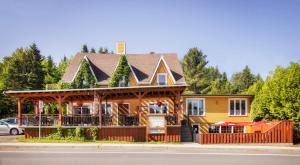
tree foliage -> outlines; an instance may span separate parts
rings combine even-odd
[[[12,89],[16,90],[33,89],[43,89],[44,85],[44,73],[42,67],[41,62],[43,59],[38,49],[34,43],[30,47],[25,49],[19,48],[9,57],[5,57],[3,61],[3,66],[1,76],[4,89]]]
[[[7,97],[3,95],[2,91],[7,90],[22,90],[43,89],[44,85],[44,77],[45,77],[43,69],[41,63],[43,59],[38,48],[37,48],[36,44],[32,44],[28,48],[22,49],[24,48],[19,48],[14,51],[11,56],[4,57],[2,64],[1,62],[0,77],[0,105],[1,113],[0,111],[1,116],[9,115],[16,113],[16,100],[13,98]],[[25,111],[29,110],[33,107],[29,104],[24,106]]]
[[[96,53],[95,49],[93,48],[91,48],[90,53]]]
[[[123,75],[125,79],[125,86],[129,85],[128,84],[128,79],[130,71],[130,68],[125,55],[120,55],[119,62],[119,63],[115,71],[112,76],[111,81],[110,79],[109,86],[112,87],[118,87],[119,85],[120,80],[121,82]]]
[[[227,78],[227,74],[225,72],[220,76],[222,77],[217,79],[213,81],[212,80],[210,91],[209,90],[208,94],[230,94],[231,92],[231,85]]]
[[[203,94],[208,93],[212,87],[212,82],[217,79],[221,78],[221,75],[218,69],[219,68],[211,67],[207,67],[208,62],[206,59],[207,56],[203,54],[201,50],[199,50],[196,48],[191,48],[186,55],[185,55],[182,63],[185,79],[188,85],[189,85],[188,90],[194,93],[199,93]]]
[[[42,67],[43,70],[45,75],[44,79],[44,83],[47,84],[57,83],[58,82],[60,78],[58,72],[58,70],[54,62],[53,61],[51,56],[49,56],[43,60],[42,61],[41,63]]]
[[[250,86],[254,84],[260,76],[256,76],[250,72],[252,71],[250,69],[246,64],[246,67],[240,72],[236,73],[232,75],[231,84],[232,82],[232,93],[241,93],[247,90]]]
[[[87,60],[83,59],[80,64],[80,68],[74,80],[71,85],[74,88],[89,88],[94,87],[96,82],[95,78],[92,73],[90,67],[89,62]]]
[[[269,76],[256,96],[253,102],[252,107],[252,117],[255,119],[265,119],[267,120],[278,119],[282,120],[287,119],[291,119],[297,122],[300,121],[300,63],[291,63],[289,67],[285,68],[281,67],[277,67],[273,73]]]
[[[82,47],[81,53],[88,53],[89,52],[88,48],[86,44],[85,43]]]

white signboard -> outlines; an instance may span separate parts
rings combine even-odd
[[[151,116],[148,116],[148,120],[149,134],[152,134],[165,133],[165,116],[163,115],[155,115]]]

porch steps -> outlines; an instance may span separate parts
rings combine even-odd
[[[187,125],[182,125],[181,128],[181,142],[191,142],[193,141],[192,137],[191,128]]]

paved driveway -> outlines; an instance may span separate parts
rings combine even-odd
[[[1,134],[0,132],[0,143],[16,143],[17,142],[16,138],[20,137],[24,137],[24,135],[20,135],[14,136],[7,134]]]

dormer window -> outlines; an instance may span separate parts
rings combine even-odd
[[[126,83],[125,76],[122,76],[122,78],[119,82],[119,87],[126,87],[128,85]]]
[[[157,74],[157,81],[158,85],[166,85],[167,83],[167,75],[164,73],[161,73]]]

